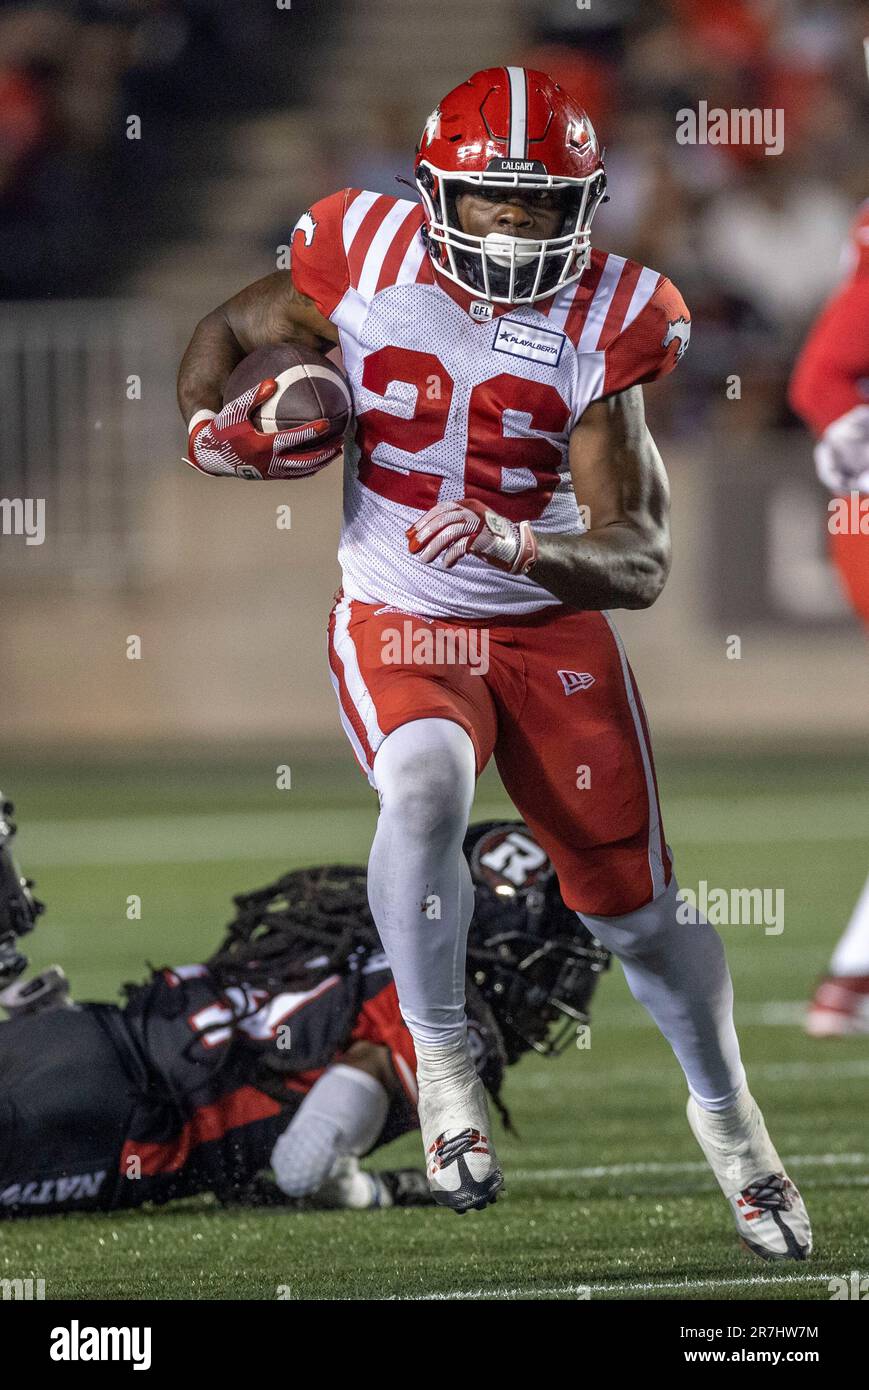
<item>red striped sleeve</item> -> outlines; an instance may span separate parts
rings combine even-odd
[[[382,264],[376,286],[375,293],[395,283],[405,257],[413,239],[419,230],[420,222],[419,208],[414,207],[407,215],[393,238]]]
[[[606,255],[600,256],[593,253],[592,261],[582,278],[567,317],[564,330],[569,339],[576,345],[584,323],[588,309],[597,291],[606,262]]]
[[[691,325],[690,313],[680,292],[667,278],[659,277],[657,286],[646,303],[610,342],[603,342],[605,349],[605,363],[604,396],[624,390],[634,385],[653,381],[671,372],[688,347]]]
[[[330,318],[350,286],[343,234],[344,219],[350,206],[360,194],[360,190],[347,188],[316,202],[298,219],[291,236],[291,266],[294,285],[300,293],[310,298],[325,317]]]
[[[640,264],[632,261],[626,261],[598,339],[597,348],[603,348],[615,338],[621,330],[643,268]]]
[[[353,238],[347,254],[347,259],[350,283],[354,288],[358,287],[365,261],[373,240],[383,221],[395,203],[395,199],[385,195],[379,195],[364,216]]]

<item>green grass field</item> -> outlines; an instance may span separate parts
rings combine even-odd
[[[682,1078],[668,1048],[628,993],[618,966],[604,979],[596,997],[590,1048],[552,1061],[528,1059],[511,1073],[506,1093],[520,1137],[500,1140],[509,1195],[493,1209],[462,1218],[437,1210],[358,1213],[225,1212],[205,1198],[132,1214],[32,1219],[0,1226],[0,1277],[45,1278],[47,1298],[276,1299],[367,1298],[574,1298],[588,1285],[593,1299],[828,1299],[830,1276],[869,1271],[869,1039],[814,1043],[800,1030],[801,1011],[865,877],[869,855],[869,761],[833,750],[779,757],[727,750],[665,756],[659,768],[667,829],[682,886],[783,888],[785,929],[778,936],[747,926],[722,928],[736,984],[737,1018],[750,1077],[775,1139],[807,1199],[815,1226],[816,1254],[804,1265],[768,1265],[739,1250],[728,1211],[686,1126]],[[3,789],[15,798],[20,826],[18,853],[50,909],[31,942],[33,964],[63,963],[77,998],[115,998],[121,981],[142,977],[144,964],[183,963],[210,953],[230,912],[230,896],[296,866],[327,859],[365,861],[377,804],[343,749],[289,759],[285,748],[256,747],[217,763],[214,752],[70,765],[12,756],[3,762]],[[418,1164],[418,1140],[410,1136],[376,1155],[375,1167]],[[509,809],[496,780],[487,774],[477,794],[480,816]],[[274,768],[292,762],[293,790],[276,790]],[[128,921],[125,904],[132,893],[142,897],[142,920]]]

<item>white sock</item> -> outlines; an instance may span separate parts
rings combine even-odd
[[[465,1028],[460,1037],[445,1044],[415,1043],[418,1081],[433,1083],[444,1082],[448,1084],[461,1077],[476,1076],[467,1046],[467,1033]]]
[[[869,975],[869,878],[855,907],[849,922],[835,949],[831,963],[831,973],[835,976],[862,976]]]
[[[356,1068],[341,1063],[328,1068],[305,1097],[287,1129],[278,1139],[272,1151],[271,1164],[277,1184],[290,1197],[303,1197],[318,1190],[332,1171],[337,1160],[346,1154],[361,1155],[371,1149],[382,1131],[389,1108],[389,1095],[378,1079]]]
[[[691,1093],[702,1108],[712,1111],[724,1111],[733,1105],[745,1081],[732,1015],[733,989],[721,939],[699,912],[691,909],[691,920],[683,923],[677,919],[677,885],[674,877],[663,894],[640,910],[618,917],[602,917],[580,914],[581,920],[620,959],[631,993],[646,1008],[673,1049],[685,1075]]]
[[[759,1116],[759,1111],[746,1085],[745,1084],[732,1104],[723,1110],[713,1111],[704,1108],[703,1131],[710,1141],[728,1152],[732,1149],[733,1142],[738,1140],[745,1134],[748,1127],[757,1127],[751,1122]]]
[[[470,738],[456,722],[442,719],[420,719],[402,726],[387,736],[376,755],[372,772],[382,805],[368,866],[369,903],[395,980],[402,1013],[420,1055],[428,1047],[443,1047],[465,1039],[465,964],[467,933],[474,907],[474,888],[462,848],[475,788],[475,753]]]

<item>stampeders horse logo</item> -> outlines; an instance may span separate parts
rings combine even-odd
[[[675,360],[678,362],[682,357],[687,349],[690,341],[691,323],[684,316],[668,323],[667,331],[662,341],[662,347],[667,348],[673,341],[679,341]]]
[[[569,696],[580,691],[588,688],[594,683],[595,677],[589,673],[580,673],[573,671],[559,669],[557,673],[562,683],[565,695]]]
[[[304,234],[306,246],[311,246],[318,223],[314,220],[309,212],[305,212],[298,220],[293,231],[293,236],[300,231]]]

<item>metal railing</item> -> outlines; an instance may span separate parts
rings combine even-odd
[[[171,462],[175,467],[182,433],[174,404],[174,380],[183,330],[172,310],[144,301],[80,300],[1,303],[0,308],[0,505],[0,566],[5,586],[61,574],[81,584],[133,581],[144,555],[144,499],[149,481]],[[44,518],[44,540],[20,535],[21,519],[40,499]]]

